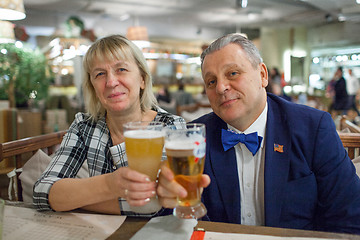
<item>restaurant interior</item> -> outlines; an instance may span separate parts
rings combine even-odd
[[[84,74],[82,68],[83,57],[90,45],[98,39],[114,34],[120,34],[133,41],[142,51],[152,74],[153,91],[157,97],[166,87],[173,98],[166,102],[159,100],[159,104],[163,109],[183,117],[188,122],[212,111],[204,90],[199,56],[206,47],[217,38],[229,33],[241,33],[252,41],[259,50],[269,72],[276,69],[279,87],[274,93],[294,102],[329,112],[332,116],[339,133],[360,133],[360,115],[354,109],[332,110],[333,94],[329,89],[335,73],[340,66],[344,69],[344,79],[350,78],[348,70],[360,81],[360,0],[169,0],[2,0],[0,4],[0,145],[0,198],[10,200],[20,200],[12,188],[19,185],[19,170],[39,148],[47,148],[47,155],[51,155],[53,146],[58,144],[74,119],[75,113],[85,111],[81,87]],[[345,136],[343,142],[352,158],[359,156],[360,136]],[[360,111],[360,86],[355,98],[355,107]],[[26,146],[14,144],[7,148],[6,143],[25,140]],[[181,84],[190,100],[186,101],[183,95],[178,94]],[[26,153],[14,158],[16,151]],[[293,232],[276,234],[295,236]],[[9,150],[13,146],[18,150]],[[244,230],[250,233],[256,230]]]

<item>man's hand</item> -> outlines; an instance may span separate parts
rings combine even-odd
[[[167,165],[165,163],[161,168],[157,190],[157,192],[161,205],[166,208],[175,208],[177,204],[177,196],[183,198],[187,196],[187,192],[181,185],[176,182],[174,178],[174,175]],[[207,175],[203,174],[201,180],[200,184],[201,188],[203,188],[207,187],[210,183],[210,177]]]

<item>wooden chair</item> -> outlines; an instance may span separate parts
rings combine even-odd
[[[360,152],[360,133],[339,133],[339,135],[344,147],[347,149],[349,157],[353,160],[355,157],[359,156]]]
[[[182,112],[185,111],[192,112],[196,111],[199,107],[199,105],[195,103],[191,104],[185,105],[179,105],[176,107],[176,111],[178,116],[181,116]]]
[[[340,130],[343,130],[347,128],[351,131],[349,132],[356,133],[360,133],[360,127],[355,124],[349,120],[348,120],[346,116],[342,116],[340,122]]]
[[[55,151],[55,147],[60,144],[66,131],[57,132],[31,137],[26,138],[12,141],[4,143],[0,143],[0,162],[8,158],[14,158],[15,162],[15,168],[18,169],[22,167],[30,157],[27,156],[31,156],[36,153],[40,148],[49,155],[50,155]],[[18,202],[23,200],[22,196],[22,192],[21,183],[17,175],[17,196],[14,196]],[[14,169],[9,169],[9,172]]]

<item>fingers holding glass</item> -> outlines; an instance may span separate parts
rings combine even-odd
[[[157,187],[157,192],[161,205],[166,208],[175,208],[177,204],[177,196],[186,197],[187,193],[185,189],[179,184],[174,180],[174,175],[170,169],[166,166],[163,166],[160,173],[158,186]]]
[[[130,168],[139,172],[145,174],[149,177],[149,181],[156,181],[162,157],[162,153],[164,142],[163,123],[159,122],[131,122],[123,125],[127,157],[128,163]],[[152,196],[144,200],[148,203],[142,207],[136,207],[138,203],[137,199],[129,200],[129,193],[130,189],[128,189],[128,195],[127,200],[131,207],[132,211],[140,213],[152,213],[161,209],[161,205],[159,203],[154,190]]]
[[[203,180],[203,174],[206,147],[205,134],[205,124],[187,124],[185,129],[166,128],[165,143],[165,147],[169,166],[173,173],[175,181],[188,191],[186,196],[177,195],[177,205],[174,209],[174,215],[180,218],[199,218],[205,215],[207,211],[201,200],[201,184]]]

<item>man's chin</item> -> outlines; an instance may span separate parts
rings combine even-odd
[[[231,111],[221,111],[223,112],[219,112],[217,115],[223,120],[227,123],[231,125],[232,122],[236,121],[237,118],[236,117],[233,113],[235,112]]]

